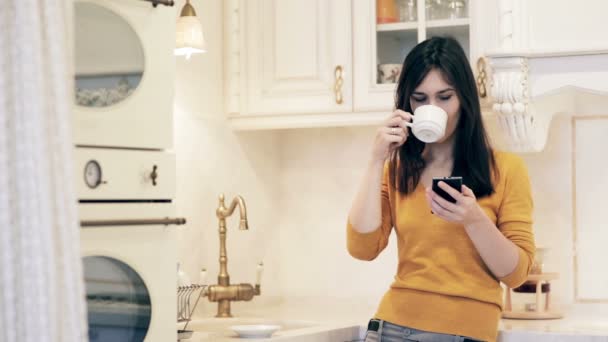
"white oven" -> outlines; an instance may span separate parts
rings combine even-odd
[[[74,0],[74,35],[75,85],[73,117],[76,177],[81,225],[81,241],[88,309],[89,337],[90,342],[159,342],[176,341],[177,293],[175,226],[186,221],[175,217],[175,160],[173,155],[163,150],[172,147],[172,121],[174,78],[175,7],[159,6],[153,7],[150,2],[138,0]]]
[[[155,342],[175,341],[177,337],[175,327],[177,312],[176,244],[175,239],[176,225],[183,224],[186,220],[175,217],[174,196],[175,181],[173,156],[165,152],[90,148],[76,148],[78,184],[79,210],[81,222],[81,240],[87,298],[90,342],[134,342],[138,341]]]

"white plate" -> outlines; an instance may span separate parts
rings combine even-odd
[[[268,338],[282,327],[278,325],[271,325],[256,324],[252,325],[235,325],[230,328],[242,338]]]

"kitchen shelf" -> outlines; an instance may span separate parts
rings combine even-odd
[[[432,20],[426,22],[426,28],[446,28],[461,27],[468,26],[470,22],[469,18],[463,18],[459,19],[450,19]],[[376,25],[376,31],[379,32],[404,31],[413,31],[418,29],[418,22],[398,22],[396,23],[380,24]]]
[[[459,19],[452,19],[432,20],[427,22],[426,25],[427,28],[459,27],[463,26],[467,26],[471,23],[470,22],[469,18],[463,18]]]
[[[418,22],[397,22],[399,23],[378,24],[376,27],[377,32],[399,31],[417,30],[418,26]]]

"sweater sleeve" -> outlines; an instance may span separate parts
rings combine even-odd
[[[518,249],[518,262],[514,270],[509,274],[499,278],[499,280],[511,288],[516,287],[525,282],[533,263],[535,251],[535,245],[532,227],[532,215],[533,205],[530,182],[526,167],[522,159],[513,155],[504,171],[505,185],[503,198],[499,210],[497,220],[497,225],[502,234],[516,245]]]
[[[347,247],[348,251],[354,258],[369,261],[374,259],[384,250],[388,243],[388,239],[393,226],[392,211],[390,201],[388,184],[388,163],[384,168],[382,180],[381,193],[381,225],[373,231],[368,233],[361,233],[356,231],[350,221],[347,222]]]

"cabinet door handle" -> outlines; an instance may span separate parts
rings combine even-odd
[[[337,65],[335,69],[335,81],[334,86],[335,100],[337,104],[342,104],[343,102],[342,85],[343,87],[343,68],[341,65]]]
[[[484,98],[487,96],[486,83],[486,62],[484,57],[479,57],[477,61],[477,68],[478,73],[477,80],[476,80],[480,98]]]

